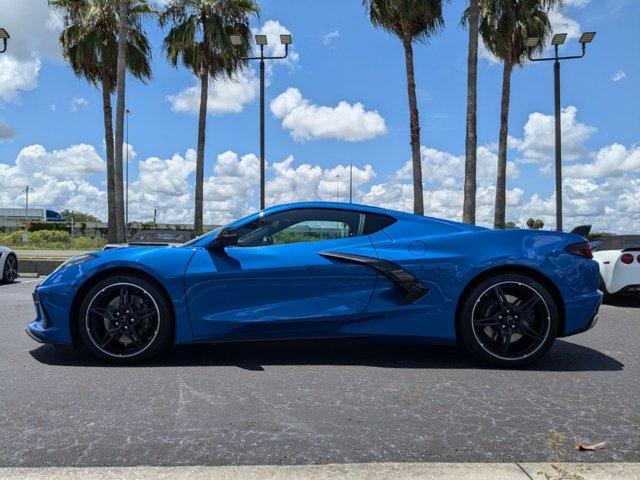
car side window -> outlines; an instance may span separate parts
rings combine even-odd
[[[367,213],[365,217],[365,223],[364,227],[363,234],[370,235],[375,233],[386,228],[391,225],[397,221],[396,219],[386,215]]]
[[[365,215],[358,212],[342,210],[320,209],[296,209],[277,213],[257,220],[238,229],[238,246],[245,247],[276,245],[310,242],[345,238],[363,235],[365,223]]]

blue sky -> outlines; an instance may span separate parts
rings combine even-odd
[[[345,165],[356,165],[356,200],[395,208],[411,210],[406,81],[402,49],[398,39],[372,27],[359,0],[289,1],[260,1],[262,12],[252,25],[268,33],[291,32],[295,40],[290,59],[270,65],[267,93],[268,202],[272,203],[313,198],[335,199],[337,173],[343,201],[347,192]],[[45,0],[19,3],[0,0],[0,22],[12,35],[7,53],[0,55],[0,205],[24,205],[21,189],[27,182],[34,187],[32,205],[85,210],[104,217],[104,140],[100,91],[75,77],[60,57],[56,41],[61,21],[48,11]],[[638,60],[640,3],[633,0],[566,0],[564,10],[551,13],[556,32],[569,31],[565,53],[578,52],[577,34],[582,31],[598,31],[584,59],[562,63],[562,96],[564,136],[566,224],[593,223],[596,228],[623,231],[640,229],[640,64]],[[147,220],[157,206],[164,221],[189,221],[192,215],[193,165],[197,121],[189,88],[197,85],[189,71],[169,67],[160,48],[164,32],[151,22],[146,26],[154,48],[153,79],[146,85],[131,79],[127,85],[128,108],[134,110],[130,125],[132,218]],[[461,215],[466,96],[466,30],[458,24],[465,2],[456,0],[445,7],[446,28],[426,45],[415,45],[416,77],[421,118],[427,213],[456,220]],[[217,224],[257,208],[258,99],[256,74],[248,69],[234,82],[218,82],[208,121],[205,175],[206,221]],[[520,224],[531,216],[540,217],[553,227],[552,120],[552,63],[537,63],[514,70],[512,84],[507,219]],[[478,91],[479,179],[479,221],[491,223],[500,98],[501,68],[481,48]]]

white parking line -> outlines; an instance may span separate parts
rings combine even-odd
[[[296,480],[330,480],[337,479],[360,480],[427,480],[431,479],[450,480],[490,479],[495,480],[530,480],[536,478],[580,478],[586,480],[640,479],[640,463],[591,463],[587,464],[513,463],[369,463],[365,464],[339,464],[317,465],[276,466],[183,467],[115,467],[93,468],[0,468],[0,480],[96,480],[100,479],[119,480]]]

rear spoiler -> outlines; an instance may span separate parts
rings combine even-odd
[[[572,229],[570,233],[572,233],[580,235],[586,238],[587,238],[591,230],[592,226],[593,225],[582,225],[576,227]]]
[[[628,247],[621,250],[621,252],[640,251],[640,244],[639,246],[633,247]]]

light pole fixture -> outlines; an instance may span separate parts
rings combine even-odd
[[[0,54],[6,52],[8,40],[10,39],[10,35],[9,34],[5,28],[0,27],[0,40],[2,40],[3,44],[2,49],[0,50]]]
[[[125,169],[126,186],[125,193],[125,215],[126,235],[128,240],[129,228],[129,222],[128,211],[129,203],[128,201],[129,185],[129,129],[130,117],[133,113],[133,111],[129,109],[125,109],[126,117],[126,140],[127,146],[126,150]]]
[[[530,55],[532,49],[540,44],[540,38],[536,37],[530,37],[526,39],[525,44],[527,48],[529,59],[534,62],[541,61],[554,61],[554,105],[555,127],[555,176],[556,204],[556,231],[563,231],[562,210],[562,171],[561,148],[561,116],[560,83],[560,60],[578,59],[584,57],[586,50],[586,44],[591,42],[595,36],[596,32],[585,32],[580,36],[579,41],[582,51],[580,55],[564,56],[562,57],[558,55],[559,46],[565,43],[567,33],[557,33],[552,37],[551,44],[554,48],[554,56],[542,58],[534,58]]]
[[[291,34],[280,35],[280,43],[285,46],[285,52],[283,56],[264,56],[264,47],[269,43],[266,35],[259,34],[255,36],[255,42],[260,48],[260,55],[251,57],[241,57],[245,60],[260,60],[260,210],[265,210],[265,60],[278,60],[286,58],[288,55],[289,46],[293,43]],[[233,34],[229,37],[233,46],[239,46],[243,44],[243,37],[238,34]]]

